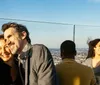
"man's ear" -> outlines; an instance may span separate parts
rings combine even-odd
[[[23,40],[24,39],[25,39],[27,35],[28,34],[24,31],[23,31],[21,36]]]
[[[60,54],[61,58],[64,59],[64,51],[62,50]]]

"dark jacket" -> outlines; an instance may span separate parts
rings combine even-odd
[[[10,85],[12,81],[11,82],[10,69],[11,67],[6,64],[0,59],[0,85]]]
[[[15,81],[12,81],[11,74],[11,67],[9,65],[5,64],[3,60],[1,58],[0,61],[0,69],[1,67],[0,72],[0,85],[22,85],[22,81],[20,75],[19,74],[19,70],[17,69],[18,70],[18,74]],[[15,61],[16,65],[16,68],[18,68],[18,67],[17,64],[18,65],[17,61]]]

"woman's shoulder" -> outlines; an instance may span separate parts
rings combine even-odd
[[[92,58],[88,58],[83,62],[82,63],[82,64],[87,66],[92,67]]]

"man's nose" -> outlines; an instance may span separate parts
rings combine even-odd
[[[6,39],[6,45],[9,45],[10,44],[10,40],[8,39]]]

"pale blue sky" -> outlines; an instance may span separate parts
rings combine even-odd
[[[95,25],[100,26],[99,24],[100,22],[100,0],[1,0],[0,3],[0,18],[4,18],[19,19],[25,20],[40,21],[54,22],[63,23],[75,24],[88,25]],[[64,40],[67,39],[71,39],[73,38],[72,33],[73,26],[69,25],[65,26],[66,25],[48,24],[44,24],[29,22],[25,22],[17,21],[27,26],[29,30],[31,38],[32,38],[32,43],[41,43],[45,44],[49,47],[59,47],[60,43]],[[86,41],[88,37],[91,37],[95,38],[99,37],[99,32],[100,28],[96,27],[80,26],[76,26],[77,30],[76,31],[76,43],[78,47],[82,47],[86,46]],[[10,21],[11,20],[6,21],[4,20],[0,20],[0,25],[1,25],[6,22]]]

